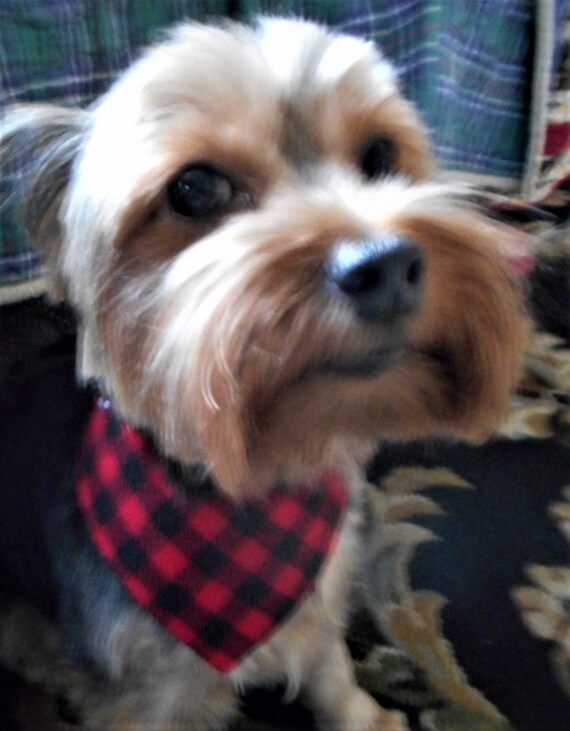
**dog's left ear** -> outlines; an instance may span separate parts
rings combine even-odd
[[[30,244],[42,254],[53,277],[58,270],[57,261],[60,254],[63,236],[61,224],[61,212],[72,171],[73,164],[84,138],[90,115],[85,111],[38,104],[15,106],[4,112],[0,121],[0,161],[3,170],[13,172],[18,181],[14,195],[17,220],[22,224],[28,235]],[[58,285],[54,281],[54,294],[58,294]]]

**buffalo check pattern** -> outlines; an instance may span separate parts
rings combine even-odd
[[[220,672],[229,672],[259,644],[268,638],[309,596],[328,556],[334,547],[348,500],[348,489],[334,473],[324,475],[314,484],[273,487],[264,498],[235,502],[210,486],[200,487],[198,495],[187,496],[176,488],[150,437],[119,419],[107,402],[99,402],[90,417],[77,467],[77,498],[93,542],[132,598],[174,635]]]

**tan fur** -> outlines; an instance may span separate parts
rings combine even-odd
[[[502,232],[446,188],[430,180],[432,164],[424,131],[413,108],[398,95],[391,68],[372,46],[304,23],[269,21],[265,36],[235,25],[225,29],[183,24],[165,43],[148,52],[81,121],[82,137],[69,178],[40,222],[30,222],[30,230],[54,232],[49,254],[55,280],[79,313],[82,329],[80,377],[97,379],[124,418],[151,430],[165,453],[184,463],[202,463],[224,491],[237,496],[264,490],[276,480],[310,479],[330,465],[345,474],[353,492],[353,505],[336,552],[325,569],[317,592],[285,626],[228,676],[220,676],[138,611],[117,618],[104,640],[109,658],[108,681],[80,697],[88,728],[142,731],[172,728],[223,729],[237,711],[236,692],[252,684],[287,683],[291,696],[303,692],[325,731],[399,731],[406,726],[397,714],[386,714],[356,686],[341,638],[354,560],[360,483],[358,467],[378,441],[448,434],[482,440],[501,420],[518,376],[525,333],[519,290],[499,242]],[[326,371],[324,363],[360,357],[392,341],[390,325],[365,322],[323,287],[323,264],[340,243],[390,235],[408,236],[420,245],[427,265],[423,306],[405,323],[405,355],[391,368],[368,378],[345,378]],[[164,189],[176,173],[192,162],[208,162],[231,175],[248,193],[223,217],[197,221],[185,220],[170,211]],[[372,135],[390,136],[397,148],[395,174],[374,182],[364,181],[356,165],[363,146]],[[39,118],[49,128],[51,111],[13,113],[4,146],[13,149]],[[60,133],[77,146],[76,123]]]

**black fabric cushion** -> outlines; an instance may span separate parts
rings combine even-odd
[[[460,705],[466,706],[462,728],[471,728],[468,686],[481,692],[519,731],[566,731],[570,726],[569,688],[557,674],[568,668],[562,647],[568,642],[566,621],[568,586],[559,581],[558,589],[533,581],[532,566],[540,579],[551,579],[560,567],[569,580],[569,543],[554,516],[570,508],[569,495],[563,496],[570,483],[570,448],[552,439],[499,440],[477,448],[458,444],[410,445],[383,450],[372,463],[369,477],[374,484],[388,490],[394,508],[400,500],[400,520],[388,524],[401,532],[387,545],[382,542],[382,529],[375,525],[369,538],[371,553],[366,575],[368,607],[395,646],[413,645],[411,655],[442,694],[439,703],[455,701],[455,718],[461,718]],[[433,642],[432,627],[415,637],[391,615],[390,598],[396,596],[404,608],[425,590],[444,597],[437,629],[458,665],[426,658],[420,644]],[[530,586],[535,622],[543,611],[545,627],[553,607],[558,605],[561,627],[548,638],[537,636],[524,613]],[[445,697],[445,685],[437,673],[450,674],[459,667],[465,675],[463,690]],[[417,526],[430,531],[435,539],[415,543],[408,526]],[[437,729],[452,729],[440,711]],[[425,501],[404,509],[411,496],[421,497]],[[491,729],[505,726],[487,713]],[[386,566],[391,564],[392,584],[386,582]],[[478,710],[482,724],[487,710],[482,702]]]

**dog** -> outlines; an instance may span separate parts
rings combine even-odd
[[[72,304],[79,322],[78,381],[95,387],[73,461],[45,516],[45,540],[58,590],[55,630],[19,610],[4,611],[0,647],[5,663],[44,680],[67,673],[67,694],[78,704],[85,729],[227,729],[238,712],[238,694],[253,685],[285,684],[289,698],[301,694],[325,731],[401,731],[407,727],[402,714],[384,710],[356,684],[343,637],[359,550],[358,531],[364,465],[379,443],[439,435],[481,441],[493,432],[505,412],[520,372],[526,330],[520,286],[509,262],[505,231],[469,202],[468,195],[437,180],[425,131],[413,106],[400,95],[395,70],[372,44],[301,20],[262,19],[254,26],[181,24],[133,64],[100,100],[86,111],[25,104],[7,112],[1,128],[3,160],[27,156],[21,199],[22,220],[48,267],[51,294]],[[58,660],[47,671],[38,656],[42,642]]]

